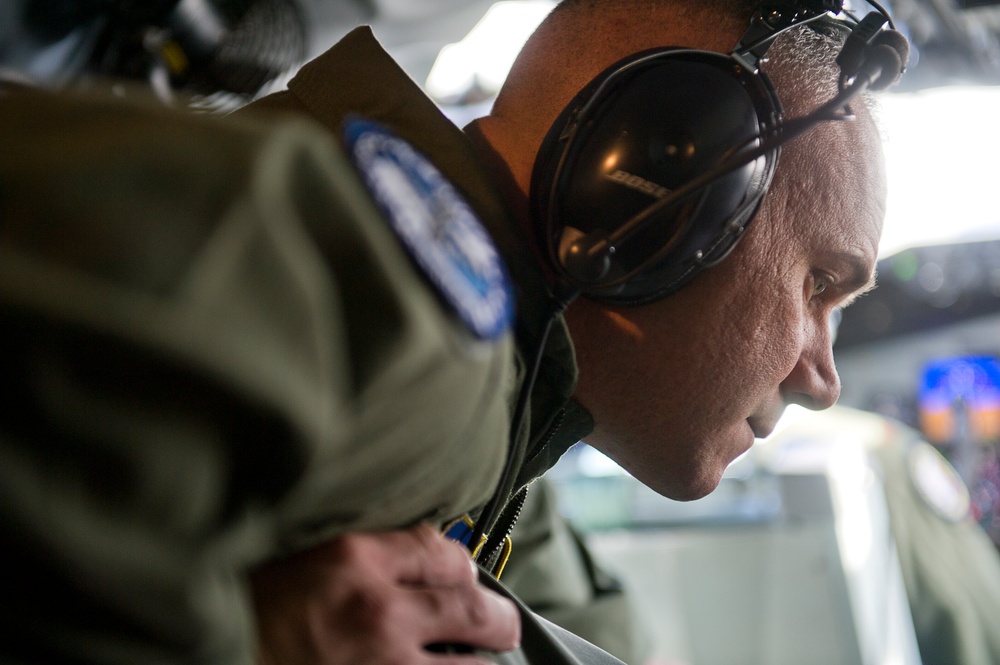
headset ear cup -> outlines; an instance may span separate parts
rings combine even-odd
[[[662,297],[682,286],[705,263],[728,252],[740,233],[725,230],[745,228],[770,180],[777,154],[762,157],[717,179],[692,196],[657,213],[656,221],[616,248],[606,273],[577,266],[570,271],[561,258],[560,246],[583,235],[610,234],[658,200],[718,164],[727,155],[756,146],[764,129],[777,123],[781,109],[767,77],[744,70],[729,55],[684,49],[661,49],[627,58],[593,81],[557,119],[543,143],[534,167],[531,196],[536,228],[544,229],[542,240],[556,269],[582,285],[585,295],[617,304],[636,304]],[[600,279],[592,282],[585,277],[600,274]]]
[[[898,52],[890,46],[885,44],[878,44],[868,48],[866,54],[866,66],[878,67],[878,75],[868,88],[873,91],[877,91],[887,89],[900,79],[903,69],[903,64]]]
[[[557,196],[554,185],[566,152],[568,143],[575,125],[575,119],[588,93],[596,87],[593,83],[579,93],[574,99],[560,114],[551,126],[536,155],[530,186],[530,198],[531,212],[539,244],[547,253],[548,260],[556,267],[561,266],[557,243],[550,242],[551,228],[559,226],[557,209],[552,209],[553,197]]]
[[[877,61],[881,68],[881,72],[877,80],[872,84],[871,89],[874,91],[887,89],[899,81],[906,69],[909,57],[909,44],[905,36],[894,30],[883,30],[874,37],[872,44],[866,51],[866,60],[873,59]]]
[[[910,51],[909,43],[906,37],[898,31],[889,29],[885,29],[876,34],[872,44],[888,46],[897,52],[902,65],[904,71],[908,63]]]

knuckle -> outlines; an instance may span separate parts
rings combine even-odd
[[[454,604],[454,600],[451,593],[447,590],[435,590],[428,591],[422,595],[422,600],[424,605],[423,609],[425,616],[437,619],[448,616],[453,613]]]
[[[502,649],[513,648],[520,641],[520,620],[515,606],[506,599],[481,586],[476,586],[461,590],[455,598],[455,620],[464,626],[466,634],[477,639],[485,639],[492,648]]]
[[[473,627],[481,627],[489,623],[491,616],[489,601],[485,590],[477,586],[473,586],[459,594],[459,601],[463,615]]]
[[[328,550],[333,560],[343,565],[354,566],[364,565],[371,560],[371,541],[365,534],[345,534],[328,543]]]
[[[457,582],[474,582],[475,574],[467,551],[463,545],[448,539],[431,527],[422,524],[420,528],[414,529],[413,535],[417,541],[417,548],[422,552],[428,574],[435,579],[445,579]]]
[[[469,552],[464,545],[450,540],[444,540],[442,544],[442,558],[447,559],[452,566],[466,574],[470,579],[474,579],[476,575],[474,566],[472,565]]]
[[[391,623],[389,620],[393,612],[391,603],[387,595],[379,590],[366,585],[353,590],[346,600],[346,607],[354,629],[366,634],[385,636]]]
[[[434,554],[440,548],[442,543],[447,542],[445,538],[430,526],[426,524],[419,524],[411,529],[410,533],[416,542],[415,546]]]

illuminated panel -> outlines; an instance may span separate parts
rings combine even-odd
[[[926,437],[933,443],[943,444],[960,440],[991,442],[1000,439],[1000,360],[992,356],[964,356],[960,357],[931,360],[924,367],[918,394],[920,425]]]

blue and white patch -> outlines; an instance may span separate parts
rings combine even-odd
[[[375,199],[408,252],[447,303],[475,336],[485,340],[496,339],[509,330],[513,314],[512,292],[506,270],[492,241],[466,201],[440,171],[408,143],[377,123],[356,118],[345,125],[345,138],[355,165]]]

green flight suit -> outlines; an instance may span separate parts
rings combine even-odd
[[[108,96],[19,92],[0,101],[0,320],[0,373],[8,390],[0,408],[0,538],[6,557],[2,586],[0,661],[9,662],[118,662],[249,663],[254,659],[255,638],[244,573],[261,561],[355,529],[396,528],[424,520],[438,523],[481,507],[493,491],[508,453],[516,471],[501,492],[507,497],[546,469],[592,426],[588,415],[570,399],[577,375],[570,340],[560,319],[548,341],[527,417],[509,447],[509,416],[526,363],[520,353],[534,354],[546,313],[543,278],[467,140],[384,54],[366,30],[358,30],[300,73],[283,92],[232,118],[205,118]],[[489,343],[474,339],[407,256],[340,147],[341,121],[347,112],[379,120],[427,154],[464,194],[491,234],[514,279],[519,311],[516,332]],[[602,660],[591,648],[526,615],[524,647],[540,646],[532,662],[549,662],[569,644]],[[318,124],[266,112],[308,110]],[[527,662],[522,651],[497,662]]]
[[[913,621],[913,628],[923,665],[994,665],[1000,662],[1000,631],[996,630],[1000,609],[1000,558],[991,540],[970,514],[969,495],[960,477],[931,445],[923,441],[919,432],[899,422],[880,415],[836,405],[830,409],[799,421],[793,420],[780,436],[785,442],[830,438],[834,446],[841,440],[859,441],[867,450],[884,492],[891,531]]]
[[[286,91],[256,102],[247,112],[266,110],[310,115],[337,136],[344,118],[353,112],[384,122],[428,155],[470,200],[504,257],[515,282],[518,308],[516,367],[519,381],[525,370],[525,361],[535,351],[546,313],[545,285],[490,179],[481,172],[467,142],[376,44],[365,28],[346,37],[339,45],[302,69]],[[917,631],[935,638],[921,638],[921,652],[951,654],[971,650],[967,665],[991,662],[992,640],[982,628],[996,603],[994,564],[985,553],[984,542],[968,524],[942,525],[912,497],[901,493],[900,484],[888,496]],[[543,494],[527,501],[525,520],[515,532],[517,543],[505,578],[545,615],[573,628],[609,649],[631,658],[644,651],[627,603],[576,543]],[[503,491],[507,495],[547,470],[569,446],[589,433],[592,423],[582,408],[570,399],[576,375],[571,343],[560,318],[545,349],[537,386],[531,396],[531,417],[516,438],[512,454],[518,472]],[[986,572],[985,592],[971,592],[975,577],[970,577],[964,592],[952,593],[954,580],[962,575],[953,567],[938,568],[928,543],[960,541],[964,560],[983,561]],[[932,522],[925,537],[920,529],[901,530],[921,519]],[[987,646],[958,646],[964,641]],[[557,574],[573,576],[572,584]],[[958,616],[973,617],[963,625]]]
[[[510,223],[495,189],[469,166],[477,160],[469,154],[469,145],[409,78],[387,56],[364,27],[345,37],[337,46],[304,67],[284,90],[256,102],[242,112],[272,112],[305,114],[315,118],[335,134],[339,132],[344,118],[356,113],[383,122],[428,155],[474,204],[505,258],[517,288],[518,314],[518,373],[523,375],[527,355],[537,348],[548,305],[543,295],[548,291],[518,229]],[[628,662],[640,662],[647,649],[640,622],[620,585],[603,572],[558,514],[549,490],[544,485],[530,492],[514,533],[514,548],[502,580],[532,608],[556,624],[566,627]],[[526,460],[504,491],[509,496],[548,469],[564,451],[593,429],[589,414],[570,399],[577,375],[570,338],[560,317],[553,328],[531,398],[531,422],[514,447],[514,460]],[[563,577],[572,570],[572,585]]]
[[[895,539],[923,665],[994,665],[1000,662],[1000,558],[991,540],[969,514],[967,498],[956,497],[948,485],[961,484],[956,472],[950,480],[932,469],[922,472],[916,460],[928,460],[940,456],[916,432],[893,421],[886,421],[885,435],[870,447],[882,474],[893,535]]]
[[[513,533],[513,551],[502,577],[504,583],[538,614],[607,651],[625,662],[640,665],[649,659],[652,649],[650,637],[652,628],[632,602],[628,587],[604,570],[587,547],[585,540],[559,512],[556,488],[544,477],[534,483]]]

